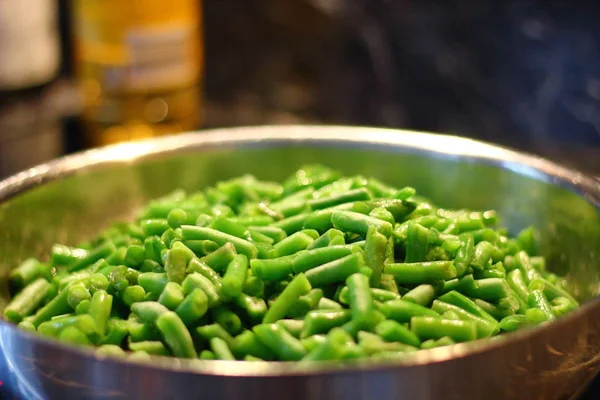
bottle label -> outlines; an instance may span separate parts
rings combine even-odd
[[[147,92],[176,89],[196,84],[200,78],[201,68],[200,54],[201,50],[200,13],[197,0],[149,0],[131,3],[118,0],[77,0],[75,9],[77,56],[80,77],[85,81],[95,81],[103,90],[114,93]]]

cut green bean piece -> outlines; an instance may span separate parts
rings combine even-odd
[[[156,321],[156,325],[168,347],[169,347],[174,356],[185,358],[196,358],[197,356],[190,333],[176,313],[169,311],[168,312],[161,314]]]
[[[500,326],[503,331],[510,332],[527,327],[533,326],[535,323],[529,319],[526,315],[522,315],[512,315],[504,317],[500,322]]]
[[[417,304],[405,301],[400,299],[395,299],[381,304],[379,310],[389,319],[399,322],[409,322],[413,316],[422,316],[439,317],[439,314],[435,311],[429,308],[424,307]]]
[[[134,303],[131,307],[132,312],[136,314],[140,319],[142,321],[146,323],[155,323],[158,318],[162,315],[170,311],[167,307],[157,302],[149,301]]]
[[[388,241],[386,237],[379,232],[376,227],[373,226],[368,228],[365,246],[365,262],[367,266],[371,268],[373,272],[370,279],[371,286],[378,286],[381,280],[381,276],[386,258],[388,246]]]
[[[375,333],[388,342],[399,342],[416,347],[420,347],[421,343],[420,339],[409,329],[403,325],[393,320],[387,320],[378,324],[375,328]]]
[[[207,341],[215,337],[217,337],[225,341],[230,347],[234,347],[234,339],[220,324],[214,323],[215,324],[206,325],[196,328],[197,334],[202,338]]]
[[[289,332],[275,324],[271,323],[272,324],[266,324],[256,325],[253,329],[253,331],[261,342],[263,344],[276,354],[278,358],[284,361],[297,361],[305,357],[306,351],[298,339],[294,338]]]
[[[485,279],[474,280],[475,286],[465,289],[465,294],[471,297],[478,298],[488,301],[495,301],[509,296],[511,292],[510,288],[504,279],[498,278],[489,278]]]
[[[226,330],[229,334],[234,335],[238,334],[242,329],[242,322],[238,316],[228,308],[223,306],[219,306],[211,310],[212,319]]]
[[[308,293],[312,288],[310,283],[306,276],[301,273],[296,276],[278,297],[268,310],[263,320],[263,324],[271,324],[284,317],[293,304],[299,297]]]
[[[208,298],[202,289],[193,289],[178,306],[175,311],[187,327],[195,323],[206,314],[208,307]]]
[[[411,329],[421,340],[432,339],[439,339],[445,336],[447,336],[458,342],[463,342],[475,340],[477,336],[476,324],[472,321],[454,320],[449,320],[431,317],[418,317],[416,316],[411,318]]]
[[[217,337],[215,337],[210,340],[210,346],[217,360],[236,360],[232,353],[229,347],[225,341]]]
[[[316,334],[329,332],[332,328],[340,326],[348,322],[352,317],[350,310],[314,310],[307,314],[304,320],[304,328],[301,334],[301,338],[306,338]]]
[[[465,310],[457,306],[438,300],[434,300],[432,307],[433,310],[441,314],[450,311],[456,314],[458,318],[464,321],[470,321],[475,324],[478,338],[487,338],[499,332],[500,328],[496,321],[488,321]]]
[[[167,348],[162,342],[158,341],[143,341],[141,342],[133,342],[129,344],[129,349],[135,352],[142,351],[147,353],[151,355],[164,355],[162,356],[170,355],[170,351]]]
[[[184,225],[181,227],[184,240],[211,240],[222,246],[227,243],[231,243],[237,252],[246,256],[251,259],[257,257],[257,248],[250,242],[232,235],[221,232],[213,229],[196,226]]]
[[[226,243],[216,250],[210,254],[201,259],[201,260],[217,272],[225,271],[224,270],[234,258],[237,254],[234,246],[232,243]]]
[[[295,301],[293,303],[285,315],[292,318],[299,318],[303,317],[310,311],[316,308],[320,300],[323,296],[323,290],[318,288],[310,290],[307,294],[301,296]]]
[[[451,261],[431,261],[433,262],[409,263],[399,263],[389,264],[384,267],[384,272],[393,275],[398,283],[403,284],[418,284],[436,281],[439,280],[447,280],[457,277],[457,272],[455,266]]]
[[[105,243],[97,247],[93,250],[87,253],[85,257],[81,258],[73,263],[67,266],[67,270],[70,272],[78,271],[90,265],[103,258],[107,257],[111,254],[116,251],[116,246],[111,242],[105,242]]]
[[[305,273],[308,280],[313,287],[320,287],[343,281],[349,276],[360,271],[360,268],[365,264],[361,253],[354,253],[352,254],[330,262],[311,269]]]
[[[435,297],[436,291],[435,287],[430,284],[421,284],[412,289],[402,297],[403,300],[411,302],[423,306],[429,306],[433,301]]]
[[[72,310],[67,301],[68,297],[68,290],[63,290],[56,296],[45,305],[37,311],[31,320],[34,326],[38,327],[41,323],[49,320],[53,317],[59,315],[68,313],[72,311]]]
[[[248,259],[244,254],[239,254],[230,262],[222,279],[222,290],[225,295],[233,298],[239,296],[242,292],[248,272]]]
[[[199,273],[190,273],[185,279],[182,284],[182,288],[185,295],[189,295],[194,289],[201,289],[205,294],[208,299],[208,303],[209,307],[213,307],[219,305],[222,300],[221,296],[215,286],[210,280]]]
[[[234,338],[234,343],[232,349],[235,354],[239,357],[251,355],[252,356],[257,357],[263,360],[272,360],[275,356],[273,352],[259,340],[251,330],[246,330]]]
[[[470,266],[478,270],[482,270],[486,268],[491,259],[494,250],[494,246],[490,243],[486,241],[482,241],[475,246],[474,253]]]
[[[168,282],[160,295],[157,302],[163,305],[167,308],[171,310],[175,310],[183,301],[185,296],[182,287],[178,284],[174,282]]]
[[[48,293],[51,285],[44,278],[38,278],[15,296],[9,304],[4,308],[4,315],[7,320],[14,323],[19,323],[27,316],[33,312],[36,308],[40,306]]]
[[[325,297],[322,297],[319,301],[317,308],[320,310],[339,310],[343,309],[342,305],[333,300],[329,299]]]
[[[331,215],[331,220],[335,228],[344,231],[352,232],[363,235],[367,234],[369,226],[375,226],[378,231],[385,236],[388,237],[392,234],[392,225],[388,222],[384,221],[358,213],[350,211],[336,211]]]
[[[496,322],[495,318],[480,307],[473,301],[467,297],[460,293],[456,291],[451,291],[439,297],[438,300],[457,306],[474,315],[479,317],[492,323]],[[406,296],[403,298],[406,299]]]

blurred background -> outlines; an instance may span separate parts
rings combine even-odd
[[[0,11],[0,177],[66,153],[115,142],[189,130],[240,125],[308,123],[367,125],[406,128],[469,136],[529,151],[600,175],[600,30],[597,20],[600,4],[593,2],[546,1],[380,0],[169,0],[1,0]]]

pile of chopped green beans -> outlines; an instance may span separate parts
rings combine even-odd
[[[337,171],[318,165],[305,166],[281,184],[261,181],[249,175],[225,181],[188,196],[182,189],[148,203],[135,222],[114,224],[95,239],[75,247],[54,244],[48,262],[28,259],[10,273],[10,284],[16,295],[4,311],[5,318],[22,328],[72,344],[98,347],[97,352],[143,360],[152,355],[207,359],[259,361],[298,361],[343,360],[367,357],[400,357],[409,352],[480,339],[554,320],[579,306],[565,288],[564,280],[545,270],[545,259],[538,254],[537,233],[528,227],[512,238],[500,225],[496,211],[448,210],[435,207],[409,187],[395,188],[373,178],[341,176]]]

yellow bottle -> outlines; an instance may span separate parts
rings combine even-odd
[[[75,0],[73,9],[76,71],[81,84],[85,103],[84,117],[87,145],[94,146],[128,140],[132,140],[193,129],[200,125],[202,112],[201,81],[203,67],[201,27],[201,0]]]

